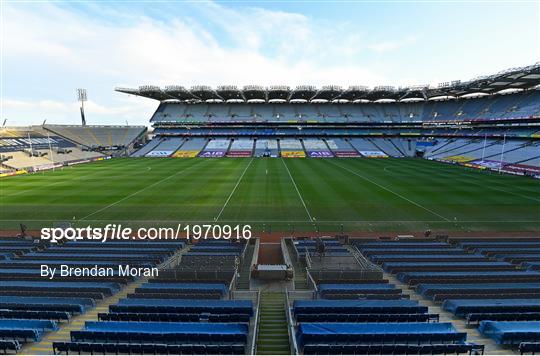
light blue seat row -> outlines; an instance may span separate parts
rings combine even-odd
[[[468,254],[463,249],[459,248],[447,248],[443,249],[437,248],[410,248],[398,247],[394,248],[390,247],[378,248],[373,248],[360,248],[361,251],[372,254],[383,254],[390,251],[393,252],[401,252],[404,254],[416,254],[420,253],[427,254],[431,253],[438,254],[446,254],[453,253],[464,254]]]
[[[428,309],[424,306],[419,306],[418,301],[410,300],[295,300],[293,304],[293,310],[294,314],[339,313],[360,313],[364,314],[375,313],[426,313]]]
[[[428,247],[429,248],[439,247],[444,248],[451,248],[452,245],[442,242],[420,242],[416,241],[412,242],[403,242],[400,241],[396,242],[359,242],[355,243],[356,246],[364,248],[364,247],[368,248],[377,247],[391,248],[395,247],[420,248]]]
[[[540,321],[509,322],[482,321],[479,326],[479,331],[484,335],[493,339],[499,344],[519,344],[522,342],[536,342],[540,341]]]
[[[0,319],[0,329],[4,330],[15,329],[35,329],[43,331],[43,330],[48,331],[54,330],[58,330],[58,326],[56,322],[51,320],[14,319]]]
[[[486,247],[490,246],[497,247],[527,247],[540,248],[540,242],[514,241],[516,242],[508,241],[503,242],[497,241],[483,241],[481,242],[477,241],[475,242],[460,242],[459,245],[463,247],[478,247],[476,246]]]
[[[63,246],[72,247],[89,247],[106,248],[111,247],[134,248],[146,247],[150,246],[153,247],[168,248],[175,249],[183,247],[185,243],[181,241],[165,242],[167,241],[106,241],[105,243],[93,241],[88,241],[85,240],[81,241],[75,241],[77,242],[70,241]]]
[[[119,253],[99,253],[99,251],[89,251],[89,253],[74,253],[70,252],[62,253],[33,252],[25,254],[24,257],[33,257],[37,256],[42,257],[56,258],[71,257],[95,257],[97,260],[101,257],[106,258],[104,257],[115,258],[115,257],[122,258],[138,258],[153,257],[156,255],[150,254],[146,254],[142,252],[138,253],[131,252],[127,253],[117,252]]]
[[[393,269],[391,268],[406,267],[465,267],[516,267],[508,262],[495,262],[486,260],[485,262],[447,262],[443,261],[435,262],[387,262],[383,264],[383,268],[387,271]]]
[[[529,253],[539,254],[540,252],[540,248],[515,248],[495,247],[484,247],[486,248],[481,248],[475,249],[479,252],[484,253],[488,253],[486,252],[492,253],[497,252],[511,254],[509,253],[515,254],[516,252],[521,253]]]
[[[71,252],[84,253],[88,252],[91,253],[95,253],[101,251],[113,252],[118,253],[126,252],[128,253],[141,251],[139,247],[130,248],[126,247],[111,247],[103,246],[100,248],[93,249],[81,247],[73,246],[67,247],[69,246],[55,246],[49,247],[46,251],[50,252],[55,251],[59,251],[63,253]],[[166,254],[174,253],[170,248],[162,248],[144,247],[144,252],[153,252],[157,253],[162,252]]]
[[[298,328],[297,339],[301,346],[312,343],[319,344],[366,344],[375,343],[380,344],[396,342],[405,344],[410,342],[413,343],[464,343],[466,340],[466,334],[457,332],[450,323],[421,323],[414,322],[410,323],[300,323]]]
[[[183,256],[237,256],[241,253],[240,252],[230,251],[223,251],[203,252],[205,251],[195,252],[191,251],[187,253]]]
[[[221,283],[147,283],[136,289],[144,292],[147,291],[154,291],[158,292],[162,290],[189,291],[215,291],[219,292],[223,294],[227,293],[228,288],[225,284]]]
[[[323,291],[327,291],[332,290],[330,291],[351,290],[359,290],[357,291],[366,290],[384,290],[395,289],[395,284],[383,283],[371,284],[373,283],[365,284],[335,284],[323,283],[318,285],[318,290],[322,292]]]
[[[522,312],[536,312],[540,311],[540,299],[486,299],[482,300],[472,299],[448,299],[442,304],[442,308],[457,315],[462,316],[471,313],[507,312],[513,312],[517,313]]]
[[[57,325],[54,321],[42,320],[29,320],[9,319],[4,320],[0,320],[0,339],[4,340],[14,340],[21,339],[35,341],[39,341],[45,331],[54,330],[58,329]]]
[[[403,282],[408,282],[411,278],[434,277],[438,277],[442,278],[447,277],[502,277],[504,276],[509,277],[539,277],[540,273],[533,271],[482,271],[476,272],[472,276],[470,272],[401,272],[396,275],[398,279]]]
[[[479,291],[497,291],[520,290],[531,290],[540,291],[540,283],[493,283],[471,284],[436,284],[422,283],[417,286],[417,291],[424,296],[431,295],[437,292],[442,292],[456,290],[463,290],[472,292]]]
[[[83,290],[89,289],[106,288],[112,292],[116,292],[120,290],[120,284],[111,282],[90,282],[86,281],[76,282],[48,281],[0,281],[0,290],[3,288],[19,288],[23,289],[30,288],[47,288],[56,289],[75,288]]]
[[[155,322],[99,322],[87,321],[83,330],[92,331],[134,332],[143,333],[171,333],[182,332],[198,334],[200,333],[213,334],[247,334],[248,328],[247,324],[235,323],[207,323]]]
[[[486,260],[486,256],[480,254],[476,254],[448,255],[429,255],[421,254],[423,255],[413,254],[378,254],[374,255],[369,256],[372,261],[384,261],[388,259],[396,260],[401,259],[405,261],[416,261],[429,260],[436,259],[440,261],[451,260],[459,260],[463,259],[470,260]]]
[[[91,307],[95,306],[94,300],[89,298],[83,298],[61,297],[30,297],[8,296],[2,296],[0,299],[0,305],[5,304],[13,303],[24,304],[49,304],[53,305],[58,304],[75,304],[87,307]]]
[[[34,265],[38,266],[43,265],[57,266],[59,265],[82,266],[91,266],[96,265],[104,267],[116,267],[119,265],[125,265],[125,262],[121,263],[112,261],[104,261],[94,260],[90,261],[72,260],[52,259],[48,260],[10,260],[9,263],[14,266],[21,265]],[[137,264],[137,266],[145,267],[143,266],[150,267],[154,265],[148,263]]]
[[[227,314],[228,313],[241,313],[253,315],[253,305],[251,300],[204,300],[182,299],[156,299],[134,298],[132,299],[122,299],[115,305],[109,307],[110,312],[166,312],[200,313],[207,312]]]

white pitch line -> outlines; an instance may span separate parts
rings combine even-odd
[[[451,220],[420,204],[399,194],[384,186],[358,173],[348,168],[335,163],[330,160],[325,160],[328,162],[336,166],[348,171],[353,174],[389,192],[397,196],[402,199],[407,201],[429,212],[434,215],[439,217],[444,220],[448,222],[452,222]]]
[[[378,223],[446,223],[440,220],[361,220],[317,220],[317,223],[323,224],[328,223],[346,223],[355,224]],[[144,219],[133,220],[103,219],[88,219],[84,221],[95,222],[117,222],[146,223],[210,223],[215,221],[213,220],[158,220],[154,219],[150,220]],[[538,220],[459,220],[459,223],[498,223],[502,224],[517,223],[536,223]],[[305,220],[226,220],[223,222],[250,223],[309,223]],[[45,219],[18,219],[17,222],[52,222],[57,220]],[[0,222],[16,222],[12,219],[0,219]]]
[[[514,192],[492,186],[488,184],[483,184],[473,181],[469,181],[469,183],[471,183],[475,185],[497,191],[502,192],[516,196],[534,201],[539,202],[540,202],[540,199],[537,199],[533,197]],[[461,176],[471,177],[475,180],[479,180],[479,178],[477,178],[471,175],[471,176],[461,173],[458,174]]]
[[[251,159],[248,164],[245,168],[241,175],[237,181],[236,184],[228,197],[226,201],[222,207],[220,211],[215,219],[215,221],[218,221],[220,217],[230,200],[241,181],[247,170],[250,166],[252,163],[254,158],[251,158]]]
[[[282,162],[284,165],[292,182],[301,201],[309,218],[312,223],[313,221],[313,219],[309,211],[301,194],[290,172],[290,171],[283,158],[281,158]]]
[[[467,181],[467,182],[481,187],[486,188],[497,191],[502,192],[520,197],[538,202],[540,202],[540,199],[529,196],[515,192],[506,190],[504,189],[495,187],[488,184],[484,184],[473,181]],[[480,177],[473,174],[461,173],[455,173],[460,176],[470,178],[473,180],[479,181]],[[383,169],[391,174],[391,172],[386,169],[387,167]],[[492,175],[487,175],[487,177],[495,177]],[[477,173],[483,173],[485,172],[478,171]],[[526,190],[527,192],[531,192],[530,190]],[[450,171],[453,173],[453,170],[447,170]],[[441,163],[437,161],[433,162]],[[453,167],[455,166],[450,166]]]
[[[130,198],[157,185],[161,184],[161,183],[170,179],[200,164],[200,161],[198,164],[194,164],[168,176],[156,182],[137,191],[116,201],[87,215],[82,218],[77,220],[78,221],[86,220],[88,218],[92,216],[110,208]]]
[[[99,175],[101,171],[97,170],[93,173],[89,174],[80,176],[76,178],[70,179],[67,177],[69,179],[58,180],[48,184],[35,186],[29,189],[19,191],[11,194],[7,194],[2,197],[10,197],[28,193],[37,190],[54,186],[60,184],[65,183],[69,183],[75,181],[81,181],[88,180],[89,177],[93,177]],[[65,169],[70,169],[77,168],[74,166],[64,167],[58,168],[61,172]],[[123,166],[124,169],[136,165],[132,164],[128,164],[130,165]],[[114,168],[108,167],[109,170],[117,168],[115,166]],[[77,173],[81,173],[78,170]]]

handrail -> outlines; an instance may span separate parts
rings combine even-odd
[[[239,272],[238,271],[238,265],[236,265],[235,268],[234,272],[233,277],[229,285],[229,299],[232,299],[232,293],[235,288]]]
[[[311,268],[312,263],[311,260],[311,256],[307,248],[305,248],[305,256],[306,264],[307,268]]]
[[[361,253],[357,246],[350,246],[350,247],[352,254],[360,265],[363,268],[367,270],[377,271],[378,272],[382,272],[382,269],[378,266],[374,264]]]
[[[258,257],[260,246],[260,238],[256,238],[255,243],[253,249],[253,255],[250,264],[250,270],[251,272],[251,268],[258,263]],[[250,243],[250,241],[247,242]]]
[[[306,268],[306,271],[308,283],[308,288],[311,285],[314,291],[314,294],[312,295],[316,296],[318,291],[317,284],[315,281],[308,268]]]
[[[288,332],[290,348],[291,355],[299,355],[298,348],[296,340],[296,336],[294,330],[294,321],[290,312],[289,296],[289,292],[288,288],[286,288],[285,293],[285,304],[286,314],[288,325]]]
[[[282,250],[283,259],[286,266],[292,267],[293,265],[293,263],[286,244],[285,239],[281,239],[280,241],[280,245]]]
[[[260,290],[256,290],[256,310],[254,322],[254,329],[252,339],[250,354],[254,356],[256,349],[256,342],[258,337],[259,327],[260,302]]]

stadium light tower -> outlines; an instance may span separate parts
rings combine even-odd
[[[84,111],[84,102],[87,101],[87,90],[85,89],[77,89],[77,94],[78,100],[81,104],[80,108],[81,120],[82,125],[84,126],[86,125],[86,121]]]

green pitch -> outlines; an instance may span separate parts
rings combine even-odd
[[[540,231],[540,181],[531,179],[483,172],[417,159],[230,159],[208,159],[141,158],[110,160],[24,176],[12,177],[0,181],[1,229],[16,230],[21,222],[30,228],[51,227],[57,222],[70,221],[75,226],[98,226],[107,223],[120,223],[135,226],[174,226],[178,223],[233,223],[250,224],[258,231],[341,231],[385,231],[457,230],[466,231]]]

